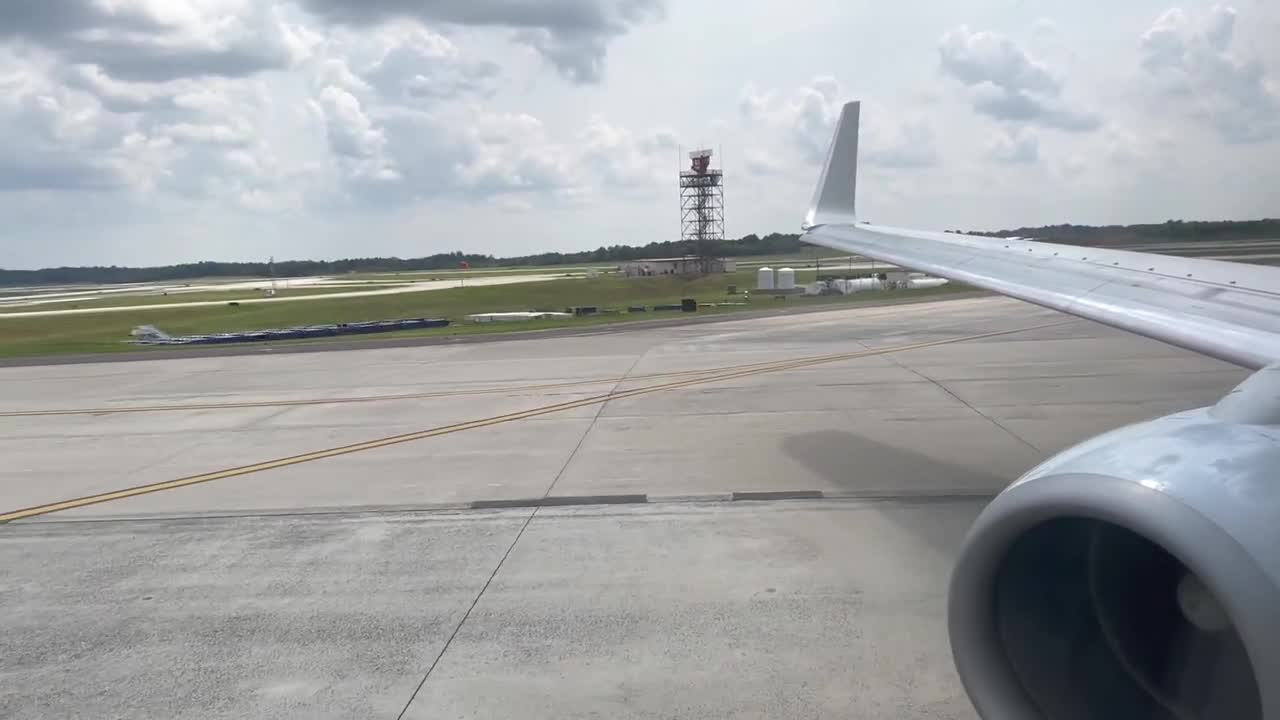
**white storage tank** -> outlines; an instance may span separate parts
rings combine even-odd
[[[775,286],[773,269],[766,267],[761,267],[757,272],[757,289],[762,290],[773,290]]]
[[[884,289],[884,285],[879,279],[873,278],[859,278],[846,281],[848,282],[844,291],[846,294],[866,291],[874,291]]]
[[[795,272],[793,268],[784,268],[777,270],[776,288],[780,290],[791,290],[795,288]]]
[[[948,284],[948,280],[943,278],[919,277],[921,278],[910,278],[908,287],[912,289],[922,289],[938,287]]]

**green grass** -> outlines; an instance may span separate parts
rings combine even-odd
[[[468,277],[505,276],[527,274],[540,274],[559,275],[571,274],[580,275],[590,268],[601,272],[613,270],[617,264],[588,265],[573,265],[518,267],[485,267],[466,270],[456,269],[395,272],[358,272],[330,276],[336,280],[416,281],[433,279],[456,279],[460,277]]]
[[[562,275],[567,274],[581,274],[590,268],[605,273],[628,261],[543,266],[493,267],[474,268],[469,270],[451,269],[396,272],[360,272],[333,276],[338,279],[403,280],[418,280],[434,278],[452,279],[462,275],[469,277],[481,277],[487,275],[542,274]],[[825,249],[817,249],[784,254],[732,257],[740,266],[753,268],[764,265],[811,267],[816,259],[821,259],[824,266],[830,263],[834,266],[846,261],[850,254],[837,254]]]
[[[852,254],[832,255],[827,251],[820,255],[816,255],[812,253],[799,253],[782,255],[762,256],[749,256],[737,258],[738,267],[755,269],[762,266],[771,266],[775,268],[790,266],[796,268],[812,268],[815,262],[819,261],[823,268],[837,268],[847,265]],[[871,259],[853,255],[853,263],[870,262]]]
[[[0,307],[0,314],[52,310],[64,310],[84,308],[124,307],[138,305],[161,305],[190,302],[215,301],[235,301],[264,298],[261,290],[219,290],[182,293],[172,293],[168,295],[135,295],[113,294],[90,296],[84,298],[59,302],[43,302],[32,305],[13,305]],[[367,285],[355,285],[348,287],[325,287],[277,288],[276,297],[319,295],[329,293],[369,291],[401,286],[408,283],[389,284],[371,283]]]
[[[288,327],[299,325],[416,317],[445,317],[456,323],[450,328],[361,336],[371,341],[415,335],[463,335],[514,331],[670,317],[671,313],[623,313],[592,318],[570,318],[521,323],[467,323],[465,317],[473,313],[530,310],[562,310],[571,305],[618,307],[675,303],[687,296],[703,302],[738,300],[725,295],[726,285],[736,284],[739,290],[753,286],[754,271],[694,278],[675,277],[568,279],[522,284],[458,288],[378,296],[339,298],[296,302],[178,308],[161,307],[104,313],[20,318],[0,318],[0,357],[38,356],[54,354],[108,352],[137,349],[126,342],[130,328],[149,323],[175,335]],[[863,293],[844,297],[790,298],[782,302],[757,295],[745,306],[699,310],[699,314],[773,308],[800,303],[849,304],[892,297],[881,293]],[[904,293],[895,296],[905,298],[952,294],[963,287],[949,284],[940,288]],[[812,281],[813,271],[797,273],[797,283]]]

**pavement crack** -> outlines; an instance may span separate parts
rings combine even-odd
[[[983,412],[957,394],[941,382],[906,364],[891,355],[886,355],[885,358],[894,365],[932,384],[973,412],[1004,432],[1011,437],[1038,453],[1045,453],[1043,449],[1038,447],[989,415]]]
[[[462,617],[448,638],[397,716],[397,720],[402,720],[412,704],[440,662],[503,566],[517,545],[534,518],[542,507],[540,503],[526,516],[517,533]],[[548,485],[542,496],[544,502],[550,497],[556,485],[563,476],[597,422],[608,402],[606,401],[598,404],[596,413],[555,476]],[[626,371],[622,374],[609,391],[609,395],[616,393],[618,389],[629,377],[648,352],[641,352]]]
[[[502,567],[518,543],[537,511],[536,507],[527,516],[510,544],[494,568],[462,617],[417,685],[400,712],[397,716],[397,720],[402,720],[419,693],[451,645]]]

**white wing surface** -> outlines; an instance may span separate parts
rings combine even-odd
[[[853,101],[843,109],[814,198],[803,225],[805,241],[943,277],[1123,329],[1256,370],[1280,360],[1280,268],[1049,243],[1025,239],[1005,239],[873,225],[856,220],[855,203],[859,104]]]

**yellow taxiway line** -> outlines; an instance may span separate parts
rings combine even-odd
[[[177,404],[160,405],[32,410],[0,411],[0,417],[33,417],[120,414],[304,406],[361,403],[524,392],[616,383],[628,381],[715,374],[731,370],[748,369],[796,362],[794,358],[789,360],[773,361],[691,370],[538,384],[464,390],[340,397],[310,398],[279,400]]]
[[[912,344],[844,353],[777,363],[771,366],[750,368],[610,393],[535,408],[528,410],[357,443],[171,480],[152,483],[20,509],[0,514],[1,523],[179,488],[419,440],[482,428],[656,392],[845,360],[862,358],[1019,333],[1064,324],[1059,321],[1051,323]]]
[[[460,390],[370,395],[347,397],[331,397],[276,400],[192,403],[53,409],[0,410],[0,418],[40,417],[218,410],[333,405],[513,393],[619,383],[619,382],[714,374],[729,371],[785,365],[798,360],[794,358],[789,360],[767,361],[700,369],[546,383]],[[896,306],[893,311],[870,314],[864,317],[872,319],[898,314]],[[798,359],[812,359],[842,356],[838,355],[828,356],[824,355]]]

